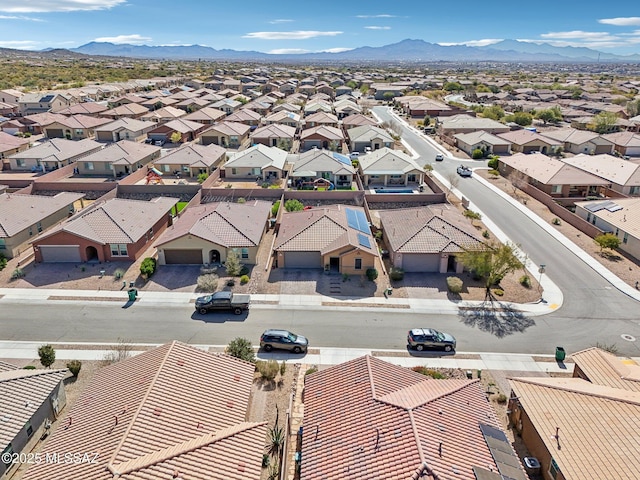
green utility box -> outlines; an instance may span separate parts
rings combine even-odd
[[[561,362],[562,362],[565,360],[566,354],[565,349],[562,347],[556,347],[555,357],[556,361]]]
[[[135,301],[137,296],[137,289],[132,288],[128,290],[128,295],[129,301]]]

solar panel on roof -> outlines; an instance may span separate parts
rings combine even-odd
[[[347,220],[348,226],[363,233],[370,234],[369,224],[363,211],[347,208],[345,209]]]
[[[360,232],[359,234],[357,234],[358,241],[360,245],[367,248],[371,248],[370,238]]]
[[[333,152],[332,154],[333,158],[339,161],[344,164],[348,165],[352,165],[351,162],[351,161],[347,156],[343,155]]]
[[[603,209],[605,207],[601,205],[603,204],[589,204],[584,206],[585,209],[591,212],[596,212]]]
[[[482,433],[500,474],[505,478],[517,480],[526,480],[525,473],[521,466],[519,461],[514,452],[509,441],[504,432],[494,427],[480,423],[479,426]]]
[[[623,207],[619,205],[612,202],[612,205],[606,207],[607,210],[611,212],[615,212],[623,209]]]

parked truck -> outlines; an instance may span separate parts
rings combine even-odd
[[[196,311],[201,314],[205,314],[213,310],[233,311],[234,314],[239,315],[244,311],[249,310],[250,300],[250,295],[246,294],[235,294],[229,291],[223,291],[212,294],[196,298],[195,307]]]

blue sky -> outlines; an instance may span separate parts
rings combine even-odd
[[[620,0],[611,3],[593,0],[509,2],[495,0],[473,1],[466,0],[433,2],[396,0],[383,2],[379,0],[358,1],[244,0],[229,2],[209,0],[0,0],[0,47],[26,49],[71,48],[93,41],[155,45],[205,45],[218,49],[226,48],[276,53],[295,53],[345,50],[362,46],[381,46],[409,38],[444,44],[486,45],[504,39],[544,42],[559,46],[584,46],[605,52],[623,54],[640,53],[640,10],[636,1]]]

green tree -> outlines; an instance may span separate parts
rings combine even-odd
[[[603,111],[597,114],[593,119],[591,125],[590,125],[595,132],[602,134],[609,133],[615,130],[618,118],[616,114],[612,112]]]
[[[358,88],[358,84],[353,80],[351,80],[346,83],[346,84],[349,88],[354,89]]]
[[[503,109],[497,105],[492,105],[483,109],[482,114],[483,117],[498,121],[504,118],[505,114]]]
[[[391,102],[391,100],[395,97],[395,93],[393,92],[385,92],[383,95],[383,100],[387,102]]]
[[[248,339],[240,337],[235,337],[227,346],[225,351],[228,355],[244,360],[248,362],[255,363],[255,355],[252,344]]]
[[[233,276],[237,276],[241,274],[242,268],[243,266],[235,249],[230,249],[227,254],[225,265],[226,271],[228,275]]]
[[[491,287],[498,284],[504,276],[515,271],[523,268],[523,262],[519,257],[515,245],[509,243],[503,244],[493,241],[485,242],[480,248],[469,248],[464,250],[460,257],[460,261],[475,275],[483,280],[485,289],[485,300],[492,301],[493,297],[491,291]]]
[[[627,103],[626,108],[627,113],[629,117],[634,117],[638,115],[640,115],[640,98],[639,100],[631,101]]]
[[[182,135],[178,132],[176,131],[171,134],[170,139],[171,143],[180,143],[180,142],[182,139]]]
[[[525,112],[515,112],[514,114],[507,117],[507,121],[511,121],[521,126],[528,126],[532,124],[533,120],[533,115],[529,113]]]
[[[612,233],[606,233],[598,235],[594,238],[594,242],[600,247],[600,253],[601,255],[604,249],[610,250],[616,250],[620,245],[620,240],[617,236]]]
[[[155,258],[151,257],[147,257],[141,262],[140,267],[140,271],[141,275],[148,277],[147,278],[154,274],[156,269],[157,263]]]
[[[38,350],[38,354],[40,359],[40,363],[46,368],[49,368],[55,361],[56,356],[54,348],[49,344],[39,346]]]
[[[279,209],[280,207],[280,200],[278,200],[272,205],[271,212],[272,217],[276,217]]]
[[[443,87],[443,90],[451,92],[452,91],[460,91],[464,90],[464,87],[458,82],[446,82]]]
[[[541,110],[535,114],[535,118],[543,121],[545,125],[549,123],[559,123],[562,119],[562,115],[558,106],[556,106],[549,109]]]
[[[478,148],[472,151],[472,159],[482,159],[484,156],[484,152],[482,149]]]
[[[304,209],[304,205],[298,200],[296,199],[290,199],[286,201],[284,206],[286,211],[289,212],[300,211]]]

